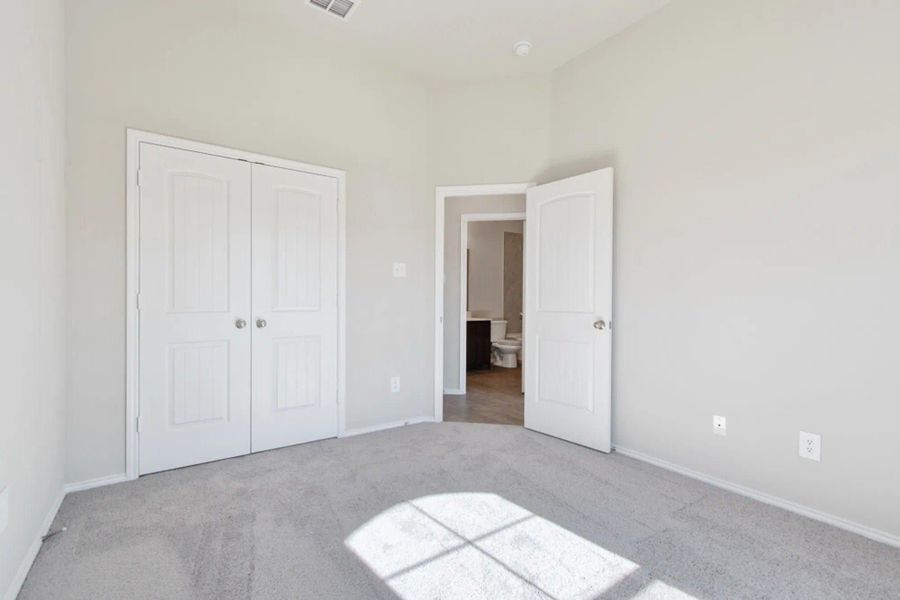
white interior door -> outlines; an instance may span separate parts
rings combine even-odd
[[[335,178],[262,165],[253,165],[253,388],[252,451],[258,451],[337,436],[338,289],[338,182]]]
[[[139,399],[139,472],[143,474],[249,453],[250,447],[251,370],[250,279],[251,170],[248,163],[143,142],[140,147]]]
[[[526,245],[525,344],[525,427],[605,452],[611,450],[611,334],[610,330],[612,299],[613,170],[605,169],[529,189],[527,193]]]

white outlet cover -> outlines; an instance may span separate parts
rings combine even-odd
[[[719,416],[713,416],[713,432],[718,435],[725,436],[727,435],[727,421],[725,417]]]
[[[799,436],[799,456],[803,458],[815,461],[821,461],[821,436],[817,434],[800,431]]]
[[[0,493],[0,535],[4,532],[8,525],[9,519],[9,488],[4,488]]]
[[[398,278],[403,278],[407,276],[407,267],[406,263],[398,262],[393,262],[392,269],[393,277]]]
[[[391,378],[390,382],[391,392],[395,393],[400,391],[400,378],[395,376]]]

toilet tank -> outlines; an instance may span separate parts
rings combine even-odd
[[[507,328],[507,320],[491,320],[491,341],[493,342],[503,340],[506,338]]]

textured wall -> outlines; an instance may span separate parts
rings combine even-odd
[[[505,273],[504,236],[506,232],[522,232],[523,221],[476,221],[468,223],[468,243],[469,259],[468,282],[468,309],[478,316],[500,319],[505,319]]]
[[[0,597],[4,598],[24,579],[24,571],[45,522],[62,492],[64,464],[65,328],[65,286],[66,282],[64,177],[65,170],[64,7],[60,0],[4,0],[0,5],[0,67],[0,183],[0,314],[5,315],[0,345],[0,379],[4,388],[0,397],[0,491],[6,488],[9,501],[9,523],[0,537]]]
[[[507,333],[522,333],[523,287],[523,243],[524,237],[522,233],[504,232],[503,271],[503,303],[504,320],[507,320]]]
[[[880,529],[900,535],[900,481],[898,477],[900,398],[896,342],[900,333],[900,123],[900,69],[900,3],[892,1],[679,0],[559,70],[554,74],[550,178],[608,165],[616,168],[614,379],[614,443]],[[822,434],[822,463],[798,458],[798,431]],[[728,437],[711,433],[712,415],[728,417]]]

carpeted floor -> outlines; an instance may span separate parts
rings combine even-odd
[[[21,593],[21,599],[424,598],[739,598],[883,599],[900,597],[900,551],[622,456],[604,455],[513,426],[446,423],[424,424],[357,437],[309,444],[145,477],[137,481],[68,495],[53,526],[69,529],[45,542]]]

